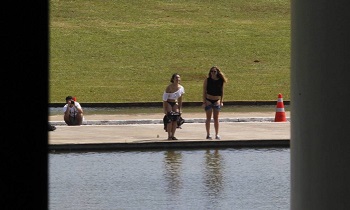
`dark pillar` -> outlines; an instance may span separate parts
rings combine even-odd
[[[342,0],[337,1],[313,0],[291,0],[292,13],[291,78],[291,210],[297,210],[350,209],[350,113],[349,109],[350,89],[350,11],[348,7],[348,1]]]

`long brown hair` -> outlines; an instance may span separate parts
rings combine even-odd
[[[217,71],[217,77],[222,79],[224,83],[228,81],[228,80],[224,74],[217,66],[212,66],[214,67],[211,67],[208,74],[208,78],[212,77],[211,76],[211,73],[210,73],[212,70]]]

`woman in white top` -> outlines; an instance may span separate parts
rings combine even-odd
[[[170,80],[171,84],[167,86],[164,92],[163,97],[163,107],[164,113],[166,116],[166,124],[167,122],[166,130],[168,134],[168,140],[176,140],[178,139],[174,136],[177,126],[177,121],[181,114],[182,102],[182,97],[184,93],[185,93],[184,88],[180,83],[181,79],[180,75],[176,73],[174,73],[171,78]]]

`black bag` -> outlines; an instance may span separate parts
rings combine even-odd
[[[167,124],[171,122],[171,119],[166,115],[164,115],[163,119],[164,129],[166,133],[167,131]],[[177,128],[183,129],[182,128],[181,126],[184,122],[185,124],[185,120],[181,117],[181,114],[180,114],[177,119]]]
[[[181,127],[181,126],[184,122],[185,124],[185,121],[180,115],[177,121],[177,128],[183,129]]]
[[[49,122],[48,124],[48,131],[52,131],[56,130],[56,127],[55,126],[50,124]]]
[[[168,117],[167,115],[164,115],[163,119],[164,129],[166,133],[167,131],[167,124],[171,122],[171,121]]]

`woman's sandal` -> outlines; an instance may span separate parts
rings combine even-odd
[[[175,137],[172,137],[172,140],[179,140]]]

